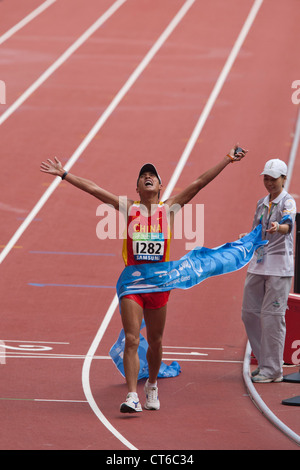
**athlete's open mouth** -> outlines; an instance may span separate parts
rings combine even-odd
[[[150,180],[148,180],[145,182],[145,186],[153,186],[153,182]]]

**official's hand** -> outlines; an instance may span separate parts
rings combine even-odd
[[[277,222],[271,222],[271,228],[266,230],[266,232],[270,233],[271,234],[278,232],[279,228],[279,223]]]

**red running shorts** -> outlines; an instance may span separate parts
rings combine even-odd
[[[137,303],[144,309],[158,309],[166,305],[168,301],[170,293],[170,290],[165,292],[144,293],[140,294],[132,294],[124,296],[124,298],[128,298],[131,299]]]

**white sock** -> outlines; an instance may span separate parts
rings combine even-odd
[[[157,381],[153,384],[148,381],[148,382],[147,386],[150,387],[157,387]]]

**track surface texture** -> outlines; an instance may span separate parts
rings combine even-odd
[[[300,13],[298,0],[213,0],[209,1],[159,0],[88,0],[56,0],[47,4],[41,0],[2,0],[0,4],[0,79],[6,84],[6,103],[0,103],[1,172],[0,227],[1,262],[0,397],[1,430],[0,446],[2,450],[232,450],[298,450],[298,446],[264,417],[247,395],[242,373],[247,340],[241,318],[241,303],[246,270],[210,279],[187,291],[171,291],[164,341],[164,362],[179,361],[182,370],[179,377],[159,380],[161,408],[158,412],[144,411],[136,415],[121,415],[118,408],[126,395],[126,384],[107,354],[122,328],[115,298],[115,285],[123,266],[121,257],[122,239],[99,239],[96,234],[99,201],[69,185],[39,171],[40,161],[57,156],[75,174],[93,180],[113,193],[135,198],[137,173],[144,162],[152,161],[157,167],[166,190],[200,117],[204,120],[172,188],[173,194],[179,191],[223,157],[237,141],[250,151],[244,161],[229,166],[193,200],[193,204],[204,204],[204,246],[211,248],[237,239],[239,234],[250,229],[257,200],[265,194],[260,174],[266,160],[274,155],[288,162],[299,108],[292,101],[292,82],[300,77],[296,50],[300,40]],[[258,386],[257,390],[270,408],[295,433],[300,434],[299,408],[282,406],[281,399],[300,394],[298,385],[282,383]],[[299,204],[300,151],[288,187]],[[176,239],[171,244],[171,259],[177,259],[186,253],[186,239]],[[241,41],[231,65],[228,59],[239,37]],[[225,66],[223,80],[216,95],[212,94]],[[25,18],[29,19],[4,38],[5,34]],[[44,8],[30,19],[29,15],[43,4]],[[244,36],[240,37],[247,20],[251,22]],[[138,386],[142,402],[144,380]]]

